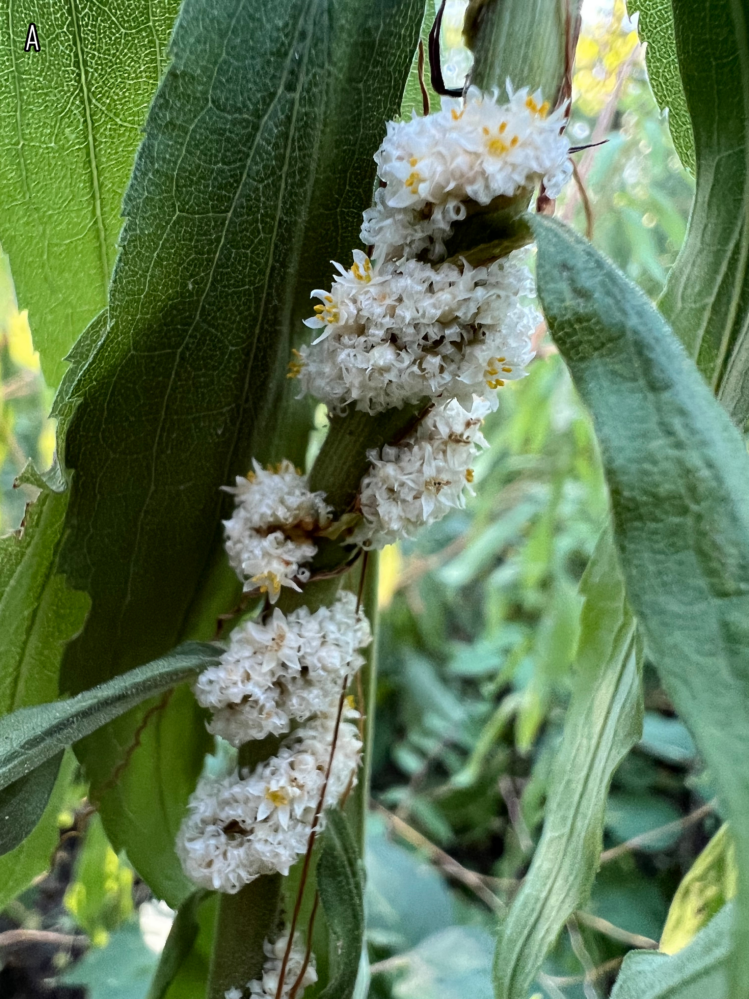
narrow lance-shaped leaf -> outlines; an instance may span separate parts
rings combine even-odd
[[[732,999],[749,997],[749,771],[744,763],[749,753],[749,497],[749,460],[741,437],[662,318],[642,293],[583,239],[556,222],[537,217],[530,221],[538,244],[538,292],[552,334],[584,401],[591,410],[612,502],[616,541],[630,603],[666,690],[712,772],[734,836],[739,874]]]
[[[59,840],[58,816],[63,806],[67,790],[76,767],[75,755],[69,750],[63,758],[52,793],[36,826],[21,843],[9,852],[0,857],[0,910],[27,888],[36,877],[48,869],[51,857]]]
[[[84,326],[105,306],[121,223],[121,205],[149,104],[166,63],[166,46],[180,0],[116,0],[105,5],[93,0],[41,4],[26,0],[6,4],[0,24],[0,79],[5,97],[0,114],[0,240],[10,256],[21,309],[26,307],[47,383],[55,386],[65,370],[62,360]],[[24,50],[31,22],[36,25],[40,51]]]
[[[659,107],[668,113],[668,125],[675,148],[684,166],[691,171],[695,169],[695,143],[688,109],[678,63],[672,4],[672,0],[627,0],[627,11],[631,17],[639,13],[638,34],[642,42],[647,43],[646,58],[649,81]],[[697,14],[696,10],[692,5],[692,13]]]
[[[340,812],[329,812],[324,847],[317,866],[317,885],[325,915],[335,944],[334,951],[336,955],[331,979],[319,999],[351,999],[354,993],[361,958],[364,936],[364,916],[361,868],[355,842],[346,818]]]
[[[63,749],[83,738],[135,705],[180,683],[194,678],[202,669],[217,664],[222,650],[218,646],[198,642],[181,645],[170,654],[69,699],[21,709],[0,719],[0,790],[29,774]]]
[[[729,990],[729,964],[731,955],[732,923],[736,915],[733,903],[728,903],[685,949],[673,956],[653,952],[633,951],[625,958],[610,999],[730,999],[736,999],[736,994]]]
[[[546,807],[543,832],[527,876],[500,930],[494,964],[494,979],[497,999],[525,999],[535,976],[569,917],[586,902],[599,863],[608,790],[614,769],[640,737],[642,725],[641,682],[637,658],[634,620],[628,607],[612,541],[608,533],[601,538],[581,583],[584,600],[574,693],[566,719],[563,738],[549,784],[551,791]]]
[[[749,417],[749,130],[749,11],[743,0],[708,0],[696,5],[688,0],[673,0],[673,20],[680,70],[694,132],[696,159],[696,193],[685,241],[670,274],[661,304],[662,311],[737,424],[742,427]]]
[[[185,1],[175,28],[170,65],[152,107],[125,204],[126,222],[106,316],[87,334],[57,408],[66,432],[61,445],[68,471],[74,472],[62,567],[73,584],[92,594],[93,606],[86,630],[66,656],[65,681],[74,693],[153,658],[186,637],[212,637],[217,615],[233,607],[238,586],[220,556],[221,520],[231,501],[219,489],[247,471],[251,457],[303,459],[302,434],[289,432],[297,452],[274,453],[294,324],[313,285],[329,280],[331,258],[345,261],[357,242],[362,212],[372,197],[375,149],[396,110],[417,38],[424,0],[382,0],[364,5],[350,0]],[[166,708],[144,720],[146,707],[100,732],[79,749],[96,794],[137,741],[127,769],[100,800],[107,832],[156,891],[176,906],[188,891],[172,844],[207,745],[202,715],[187,694],[177,691]]]

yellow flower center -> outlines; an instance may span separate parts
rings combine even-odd
[[[539,106],[533,97],[529,96],[525,101],[526,106],[532,113],[537,114],[542,117],[546,117],[550,106],[548,101],[545,101]]]
[[[271,802],[276,808],[288,804],[289,800],[288,794],[281,789],[274,790],[270,788],[267,788],[265,794],[265,798]]]
[[[364,264],[362,269],[356,261],[351,268],[351,272],[356,280],[365,283],[369,283],[372,278],[372,266],[369,258],[365,258]]]
[[[288,379],[295,379],[300,375],[304,367],[304,363],[298,350],[292,348],[292,354],[296,356],[289,361],[287,376]]]

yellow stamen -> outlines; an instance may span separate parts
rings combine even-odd
[[[414,191],[417,189],[419,184],[422,179],[421,175],[417,172],[413,171],[405,181],[405,186],[409,187]]]
[[[487,386],[491,389],[496,389],[505,385],[505,382],[501,379],[496,379],[494,380],[489,380],[486,382]]]
[[[465,473],[465,478],[468,483],[472,483],[474,480],[474,471],[472,468],[468,468]]]
[[[511,140],[510,144],[511,148],[515,148],[518,144],[519,142],[519,138],[518,136],[514,136]]]
[[[513,368],[508,366],[503,366],[501,370],[507,373],[511,373],[513,370]]]
[[[265,794],[265,798],[271,802],[274,806],[279,807],[288,804],[289,800],[288,796],[282,789],[274,790],[267,788]]]
[[[323,304],[319,304],[315,306],[314,307],[314,311],[318,313],[324,311],[325,307]]]
[[[509,148],[503,140],[497,138],[493,138],[487,144],[487,149],[490,154],[495,155],[502,155],[506,153]]]
[[[411,157],[409,161],[409,165],[412,167],[416,166],[418,162],[418,158],[416,157]]]
[[[484,126],[482,129],[482,130],[485,135],[489,135],[490,133],[490,131],[488,127]]]
[[[451,114],[453,120],[456,121],[463,117],[464,109],[462,109],[459,113],[456,109],[452,109]]]
[[[353,695],[348,695],[345,700],[345,704],[347,708],[352,709],[356,709],[356,704]]]
[[[498,131],[500,135],[504,134],[505,131],[507,127],[507,123],[508,122],[504,121],[499,125]]]

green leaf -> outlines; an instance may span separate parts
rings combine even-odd
[[[351,999],[354,993],[364,942],[364,910],[361,866],[355,842],[347,821],[341,813],[333,811],[328,814],[323,850],[316,868],[318,890],[333,941],[333,968],[330,980],[320,995],[320,999]]]
[[[72,752],[67,752],[63,758],[53,790],[47,801],[44,811],[32,832],[14,849],[0,857],[0,912],[4,909],[10,901],[26,889],[36,877],[48,869],[52,855],[59,841],[58,815],[63,806],[66,792],[76,766],[75,758]]]
[[[616,541],[631,606],[664,686],[714,777],[735,838],[740,881],[733,999],[749,997],[749,773],[743,762],[749,749],[749,531],[749,460],[741,437],[662,318],[642,293],[583,239],[556,222],[536,217],[531,222],[538,242],[538,291],[553,338],[568,365],[579,393],[592,413],[612,502]]]
[[[389,838],[385,824],[377,813],[371,813],[368,820],[365,855],[366,863],[367,940],[372,944],[398,952],[404,951],[436,932],[453,924],[455,917],[453,899],[443,877],[424,857]]]
[[[600,857],[607,792],[614,770],[640,736],[642,714],[640,673],[637,660],[634,622],[628,608],[612,542],[604,534],[580,584],[584,598],[575,685],[565,724],[563,738],[551,775],[543,831],[528,874],[501,927],[494,962],[494,979],[497,999],[525,999],[544,958],[571,914],[587,900]]]
[[[724,824],[699,855],[681,882],[672,901],[660,941],[660,949],[667,954],[673,954],[683,949],[694,937],[737,892],[737,874],[735,853],[728,825]]]
[[[67,700],[21,709],[0,719],[0,788],[4,788],[33,771],[58,753],[137,704],[182,682],[193,678],[203,669],[217,663],[221,650],[218,646],[201,643],[186,643],[168,655]]]
[[[63,579],[54,574],[68,496],[52,489],[29,467],[19,479],[41,489],[40,497],[27,507],[23,526],[19,531],[0,540],[0,633],[4,637],[0,646],[0,717],[18,709],[53,700],[58,696],[58,677],[64,644],[81,629],[89,606],[88,596],[68,589]],[[32,830],[41,817],[57,778],[61,757],[56,750],[42,768],[28,776],[23,776],[0,791],[0,855],[13,850]]]
[[[59,978],[64,985],[84,986],[87,999],[146,999],[150,980],[158,961],[158,955],[146,945],[143,939],[138,922],[131,921],[112,935],[106,947],[93,948]]]
[[[400,116],[405,120],[410,120],[413,110],[419,116],[423,116],[423,97],[419,75],[417,50],[414,56],[403,94],[400,110]],[[429,34],[435,19],[435,0],[426,0],[424,15],[420,34],[420,38],[424,51],[424,60],[423,79],[427,92],[432,113],[440,108],[440,98],[433,90],[431,84],[428,51],[428,44]]]
[[[625,959],[610,999],[730,999],[736,999],[736,994],[729,991],[728,965],[731,952],[732,924],[735,915],[733,903],[729,903],[694,939],[689,946],[674,956],[651,952],[633,951]]]
[[[200,931],[198,916],[201,905],[211,894],[200,888],[193,893],[179,909],[174,920],[148,994],[148,999],[163,999],[191,952]]]
[[[0,240],[9,254],[21,308],[26,307],[47,383],[56,386],[65,369],[62,360],[82,329],[104,306],[121,226],[121,205],[148,107],[166,63],[165,49],[180,0],[119,0],[103,5],[95,0],[75,0],[69,3],[40,6],[31,0],[21,0],[8,6],[0,30],[0,71],[5,99],[0,122]],[[40,52],[23,51],[30,21],[38,27]]]
[[[354,0],[185,0],[175,29],[170,64],[150,111],[124,208],[126,220],[106,316],[89,329],[57,408],[66,431],[63,449],[67,471],[73,473],[62,568],[73,585],[91,593],[93,607],[85,632],[66,654],[65,682],[73,694],[164,653],[185,638],[211,638],[217,615],[236,604],[238,586],[221,553],[221,520],[232,503],[219,489],[247,470],[251,457],[278,459],[293,441],[298,451],[284,454],[302,463],[308,415],[288,416],[286,367],[301,315],[309,315],[309,292],[331,280],[331,258],[346,262],[357,241],[362,211],[371,202],[375,151],[399,104],[423,13],[423,0],[380,0],[362,5]],[[178,691],[167,706],[146,718],[144,708],[79,747],[111,841],[123,849],[157,894],[176,906],[189,892],[172,844],[207,745],[202,711]],[[109,782],[131,747],[138,745],[115,788]]]
[[[638,33],[641,41],[647,43],[646,60],[649,81],[659,107],[668,113],[668,125],[675,148],[684,166],[693,172],[695,168],[695,140],[679,68],[671,0],[628,0],[627,7],[630,17],[639,12]],[[691,11],[693,17],[699,13],[692,5]]]
[[[743,0],[709,0],[696,6],[689,0],[673,0],[673,13],[680,70],[695,136],[696,156],[696,192],[685,242],[669,276],[661,304],[662,311],[737,424],[742,427],[749,417],[749,176],[749,137],[745,126],[749,113],[749,12]]]
[[[63,579],[54,574],[68,497],[66,493],[55,492],[31,471],[21,479],[43,490],[35,503],[28,505],[22,528],[17,532],[0,539],[0,700],[0,716],[20,708],[57,698],[60,661],[65,643],[79,631],[83,624],[89,604],[88,596],[68,589]]]
[[[430,936],[402,956],[407,962],[405,973],[393,986],[392,992],[394,999],[481,999],[493,999],[490,956],[492,939],[489,933],[477,927],[467,926],[453,926]]]
[[[42,817],[56,782],[64,753],[60,751],[35,769],[29,774],[14,781],[0,791],[0,856],[16,848],[33,830]]]

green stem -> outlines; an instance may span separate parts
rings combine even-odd
[[[214,948],[209,978],[208,999],[224,999],[226,991],[232,988],[244,989],[248,981],[262,977],[262,972],[264,961],[263,942],[277,924],[281,894],[282,877],[278,874],[258,878],[233,895],[221,895],[216,923]]]
[[[567,54],[577,37],[581,0],[471,0],[466,15],[464,33],[467,46],[473,50],[474,60],[470,82],[486,92],[498,87],[503,94],[507,78],[517,90],[527,85],[534,91],[539,88],[553,105],[562,91],[566,74],[571,68],[571,60]]]

